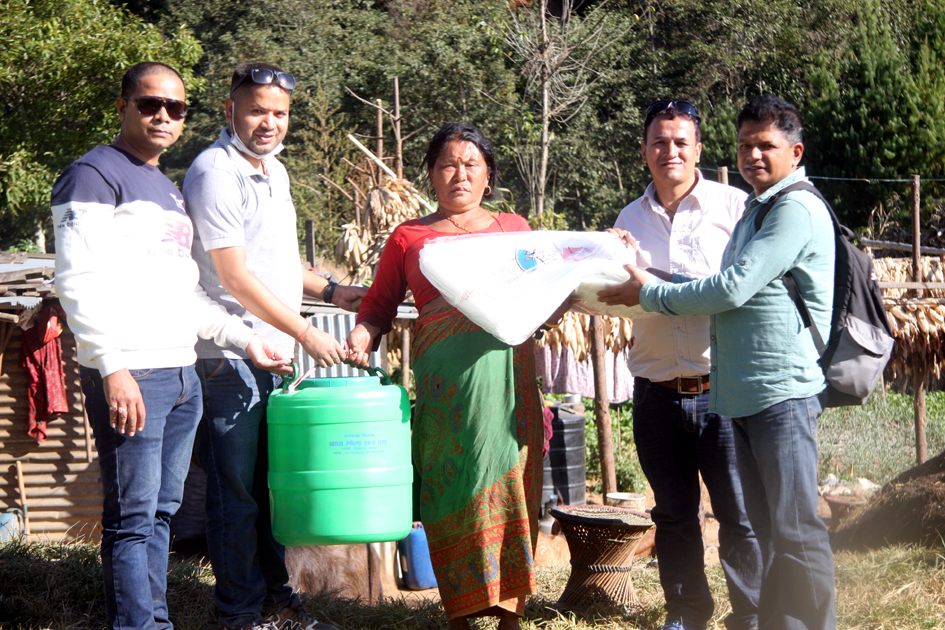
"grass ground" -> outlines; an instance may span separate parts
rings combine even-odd
[[[13,629],[96,630],[107,626],[102,595],[97,545],[84,542],[56,545],[16,542],[0,543],[0,626]],[[838,626],[839,630],[924,630],[945,628],[945,554],[927,549],[898,547],[867,553],[836,553]],[[656,570],[642,566],[634,574],[638,603],[623,610],[596,610],[586,615],[560,614],[552,607],[563,589],[568,575],[568,569],[538,569],[540,593],[529,601],[523,626],[527,630],[603,630],[607,629],[654,630],[662,623],[662,600]],[[402,601],[387,600],[376,607],[322,595],[307,597],[307,606],[318,618],[346,630],[438,630],[446,627],[439,603],[409,607]],[[212,599],[213,576],[208,567],[173,561],[169,571],[168,598],[175,626],[180,630],[204,630],[215,627]],[[717,611],[710,628],[724,629],[721,621],[728,611],[722,571],[716,566],[709,571],[710,585],[717,602]],[[479,629],[495,628],[493,620],[479,620]]]
[[[818,437],[821,477],[831,472],[842,479],[866,478],[881,485],[916,464],[913,397],[888,391],[885,396],[874,394],[865,406],[828,409],[821,418]],[[927,437],[929,458],[945,450],[945,392],[930,392],[927,396]]]
[[[875,393],[864,406],[826,409],[820,419],[818,440],[820,461],[818,472],[820,479],[831,473],[841,479],[852,480],[864,478],[881,485],[915,464],[915,443],[913,398],[909,395],[887,392],[884,397]],[[632,403],[610,406],[618,491],[624,492],[644,492],[646,482],[637,460],[632,433]],[[945,392],[929,392],[927,396],[927,437],[929,458],[945,450]],[[589,479],[600,479],[600,469],[597,451],[597,433],[592,399],[584,399],[586,410],[587,474]],[[599,481],[594,491],[600,493]]]
[[[101,583],[101,571],[97,544],[78,542],[56,545],[14,541],[0,544],[0,626],[19,629],[96,630],[107,626]],[[836,553],[838,626],[842,630],[945,630],[945,550],[896,547],[864,553]],[[913,415],[911,397],[889,392],[884,399],[876,396],[863,407],[828,410],[820,420],[820,476],[831,472],[849,480],[862,476],[881,484],[914,464]],[[566,584],[568,569],[538,569],[540,593],[529,601],[523,626],[528,630],[580,630],[622,628],[644,630],[659,628],[662,620],[662,598],[656,570],[642,566],[633,574],[639,602],[625,610],[598,610],[584,616],[562,615],[552,607]],[[389,600],[376,607],[321,595],[308,597],[308,607],[321,619],[346,630],[431,630],[446,627],[439,603],[408,607],[404,602]],[[168,599],[175,625],[179,630],[203,630],[215,627],[212,598],[213,576],[208,567],[172,561],[168,581]],[[633,449],[631,405],[612,406],[619,486],[622,491],[640,491],[645,483]],[[945,394],[937,392],[928,396],[928,439],[930,456],[945,449]],[[720,567],[709,569],[710,586],[718,604],[712,627],[722,629],[721,619],[728,613],[726,589]],[[598,468],[592,406],[588,407],[588,470],[591,477]],[[477,621],[481,629],[496,627],[492,621]]]

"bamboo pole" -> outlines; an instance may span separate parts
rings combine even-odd
[[[871,247],[877,249],[890,249],[904,251],[914,251],[916,247],[912,244],[891,242],[887,241],[881,241],[862,238],[858,240],[861,245]],[[945,249],[941,248],[927,247],[919,247],[921,255],[931,256],[938,255],[938,256],[945,255]]]
[[[924,352],[919,352],[917,347],[913,355],[914,409],[914,417],[916,440],[916,458],[917,464],[921,464],[928,460],[926,431],[925,360]],[[920,221],[920,178],[919,174],[914,174],[912,180],[912,237],[913,245],[912,260],[913,282],[920,282],[922,278],[920,239],[921,230]],[[922,289],[913,289],[915,297],[922,297]]]
[[[606,358],[605,354],[606,350],[602,316],[592,316],[591,321],[592,330],[591,343],[592,360],[595,389],[595,421],[598,433],[598,449],[601,466],[602,486],[602,493],[606,501],[606,494],[617,491],[616,483],[615,464],[613,449],[612,426],[609,410],[609,395],[607,381]]]

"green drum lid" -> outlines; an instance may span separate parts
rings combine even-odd
[[[408,421],[410,413],[409,400],[406,389],[396,385],[380,385],[378,376],[341,378],[305,379],[295,391],[277,390],[268,398],[268,424],[322,424],[334,422],[350,422],[354,420],[373,422],[384,420]],[[358,386],[355,382],[363,382],[368,384]]]

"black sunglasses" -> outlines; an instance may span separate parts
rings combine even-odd
[[[125,100],[134,102],[139,112],[145,116],[151,116],[156,115],[163,107],[171,119],[175,121],[180,121],[186,116],[188,108],[185,102],[173,99],[165,99],[160,97],[150,96],[138,97],[140,98],[123,97]]]
[[[646,112],[646,118],[648,120],[672,108],[676,110],[682,114],[698,118],[699,116],[698,110],[695,105],[687,101],[681,100],[659,100],[652,103],[648,108]]]
[[[280,71],[276,71],[264,68],[253,68],[236,82],[231,88],[231,94],[244,83],[247,79],[251,79],[255,84],[262,85],[270,85],[274,83],[285,90],[290,92],[295,89],[296,83],[295,77],[286,72]]]

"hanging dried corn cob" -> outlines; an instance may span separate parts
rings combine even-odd
[[[372,187],[366,194],[364,204],[360,210],[369,222],[369,229],[360,229],[354,224],[346,224],[342,226],[343,232],[335,248],[335,257],[338,262],[346,265],[354,282],[361,283],[373,276],[380,258],[380,254],[393,229],[403,221],[420,217],[421,195],[410,182],[400,179],[383,177],[380,185]]]
[[[571,311],[566,313],[560,325],[556,328],[545,332],[542,338],[538,343],[539,346],[548,346],[556,350],[565,347],[571,351],[577,361],[582,362],[588,358],[591,346],[591,319],[589,315]],[[604,334],[606,347],[617,355],[632,344],[632,323],[630,319],[603,316],[602,320],[605,327]]]
[[[884,303],[896,343],[885,375],[888,380],[913,381],[917,367],[923,372],[920,376],[934,375],[937,380],[942,376],[945,345],[945,289],[928,289],[923,291],[923,298],[913,298],[910,289],[884,289]],[[911,259],[884,258],[875,260],[874,267],[881,282],[905,283],[913,280]],[[945,263],[939,258],[923,257],[920,263],[922,280],[931,283],[945,283]]]

